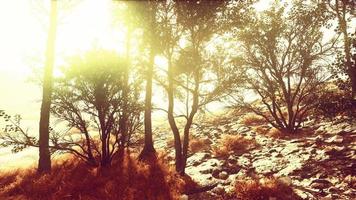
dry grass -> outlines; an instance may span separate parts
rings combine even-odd
[[[253,130],[258,134],[262,135],[266,135],[270,129],[271,128],[260,126],[256,126],[258,127],[254,127]]]
[[[224,157],[228,156],[232,153],[235,154],[240,155],[258,146],[255,140],[239,135],[223,135],[221,139],[218,141],[218,145],[212,149],[215,156],[220,157]]]
[[[266,120],[262,117],[255,114],[247,114],[247,116],[246,114],[242,120],[242,123],[246,126],[253,126],[262,125],[266,123]]]
[[[314,134],[315,130],[311,128],[305,128],[297,130],[297,132],[293,133],[283,132],[275,128],[271,128],[264,134],[270,137],[282,139],[295,139],[304,138],[310,136]]]
[[[98,200],[104,199],[109,200],[113,199],[118,200],[124,200],[157,199],[161,200],[172,199],[177,199],[183,190],[187,190],[186,186],[192,187],[193,183],[175,173],[173,169],[160,159],[151,160],[146,163],[139,162],[130,155],[126,155],[118,161],[114,162],[111,167],[103,169],[89,167],[81,162],[73,160],[69,160],[60,165],[55,165],[51,173],[47,175],[39,175],[32,169],[11,174],[2,174],[0,177],[0,199],[49,199],[53,200],[62,199],[75,199]]]
[[[271,128],[267,133],[266,135],[267,135],[274,138],[280,138],[285,134],[279,130],[275,128]]]
[[[172,148],[174,148],[174,145],[175,141],[173,136],[168,138],[167,137],[166,145],[167,143],[167,147]],[[182,134],[180,137],[180,141],[183,142],[184,137]]]
[[[293,191],[291,187],[282,182],[275,178],[265,178],[258,180],[241,180],[236,182],[235,187],[235,191],[238,199],[251,200],[268,200],[273,198],[279,200],[299,200],[300,198]]]
[[[210,149],[210,145],[213,143],[207,138],[194,138],[192,139],[191,140],[189,146],[190,147],[190,151],[193,153],[201,152],[202,151],[206,151]]]

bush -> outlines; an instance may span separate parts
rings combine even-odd
[[[192,139],[191,140],[189,146],[190,147],[190,151],[193,153],[199,152],[201,151],[205,151],[210,149],[210,145],[213,143],[209,140],[211,139],[205,138],[194,138]]]
[[[246,114],[242,120],[242,123],[247,126],[252,126],[261,125],[266,123],[266,121],[263,117],[253,114],[247,114],[247,116]]]
[[[218,144],[218,145],[213,148],[213,152],[215,156],[221,157],[225,157],[231,154],[232,153],[239,155],[243,154],[247,151],[257,147],[257,144],[255,140],[239,135],[223,135],[221,139],[219,139]]]
[[[236,195],[238,199],[251,200],[268,200],[272,198],[279,200],[296,200],[301,198],[296,195],[291,187],[279,180],[275,178],[265,178],[258,180],[255,179],[243,180],[236,181],[235,188]]]
[[[321,115],[328,118],[333,118],[339,115],[347,116],[351,118],[352,118],[356,117],[356,100],[354,100],[347,94],[343,91],[336,89],[330,90],[332,89],[328,89],[322,94],[321,95],[320,99],[324,99],[317,106],[316,111],[316,115]]]

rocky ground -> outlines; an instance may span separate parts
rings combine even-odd
[[[339,118],[332,121],[324,121],[319,123],[312,121],[304,125],[308,126],[308,133],[301,133],[297,136],[283,137],[272,137],[265,134],[258,133],[255,125],[248,126],[243,123],[240,116],[233,116],[211,121],[204,122],[193,130],[193,137],[209,140],[211,144],[202,151],[193,153],[189,156],[186,172],[197,182],[202,186],[209,185],[214,185],[214,188],[206,192],[189,195],[189,199],[218,199],[218,198],[234,192],[235,181],[250,178],[275,177],[292,187],[295,193],[303,199],[355,199],[356,195],[356,124]],[[222,157],[214,156],[213,149],[220,137],[225,134],[234,135],[240,135],[250,139],[254,139],[258,145],[240,155],[233,152],[229,153],[229,156]],[[170,157],[174,157],[173,148],[167,148],[167,135],[172,135],[166,132],[160,135],[161,139],[156,144],[156,148],[166,149],[173,149],[170,153]],[[265,127],[267,125],[256,125]]]

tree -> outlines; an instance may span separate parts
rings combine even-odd
[[[127,143],[128,130],[136,131],[129,128],[138,126],[135,125],[140,122],[141,106],[138,100],[139,94],[135,83],[132,83],[130,89],[127,80],[127,67],[124,59],[112,52],[101,50],[95,50],[86,54],[83,57],[75,58],[69,62],[69,67],[64,69],[64,77],[57,80],[56,85],[52,110],[54,115],[68,123],[69,128],[76,128],[79,132],[80,136],[83,140],[74,140],[73,145],[79,146],[89,163],[95,164],[95,157],[99,156],[101,166],[108,166],[116,153],[123,149]],[[100,139],[100,145],[95,143],[96,138]],[[125,116],[125,128],[124,130],[122,122]],[[98,134],[89,130],[92,129],[98,131]],[[92,136],[97,134],[99,137]]]
[[[125,148],[129,143],[131,135],[137,131],[142,123],[142,117],[143,106],[140,100],[140,81],[131,83],[125,98],[123,96],[126,85],[125,81],[125,60],[113,52],[101,50],[96,50],[87,53],[83,56],[74,57],[67,62],[70,64],[62,69],[63,76],[56,79],[52,96],[51,112],[56,118],[60,122],[67,125],[68,130],[49,129],[49,143],[48,147],[51,154],[56,152],[63,153],[70,153],[92,165],[96,166],[99,162],[102,167],[110,165],[113,158]],[[19,115],[12,117],[0,109],[0,117],[4,118],[7,123],[5,127],[4,132],[0,133],[0,146],[12,147],[14,152],[18,152],[28,147],[40,147],[38,139],[30,134],[21,127],[20,122],[21,118]],[[125,111],[127,115],[126,130],[122,129],[121,122]],[[121,138],[127,136],[124,140]]]
[[[39,155],[38,172],[42,173],[43,172],[49,172],[51,169],[51,161],[49,149],[49,126],[50,112],[52,89],[52,77],[54,61],[55,47],[56,30],[57,24],[57,0],[51,0],[50,21],[50,25],[48,35],[46,51],[46,57],[44,74],[43,89],[43,94],[42,99],[40,119],[39,126]]]
[[[246,84],[245,89],[252,91],[259,97],[263,106],[255,105],[242,99],[239,103],[243,107],[261,116],[274,127],[283,132],[294,133],[299,129],[303,120],[311,109],[317,104],[317,94],[320,87],[325,80],[325,66],[329,63],[323,62],[324,58],[332,54],[337,39],[333,39],[325,43],[322,42],[323,36],[321,29],[329,19],[324,15],[321,7],[311,7],[301,1],[293,5],[293,8],[287,12],[277,4],[260,15],[254,14],[252,21],[245,28],[238,32],[237,37],[241,42],[242,50],[242,54],[236,58],[236,68],[242,68],[240,77],[244,79]]]
[[[148,51],[148,59],[145,70],[144,69],[145,75],[146,84],[145,93],[145,100],[144,123],[144,146],[139,157],[142,160],[154,156],[156,152],[154,148],[152,134],[152,116],[151,118],[152,110],[152,82],[154,71],[154,61],[156,54],[157,36],[156,23],[156,17],[158,1],[152,0],[153,1],[139,2],[134,2],[137,13],[141,16],[140,19],[140,26],[143,28],[144,44]]]
[[[352,44],[352,39],[351,34],[355,33],[349,33],[350,24],[347,22],[350,22],[351,18],[355,16],[354,11],[355,4],[354,1],[348,0],[337,0],[333,1],[329,0],[323,0],[321,5],[325,5],[330,13],[336,18],[338,22],[338,26],[337,30],[342,34],[343,38],[343,47],[344,59],[343,66],[342,70],[348,75],[350,81],[351,91],[351,95],[352,99],[356,100],[356,67],[355,62],[352,61],[352,50],[351,52]],[[354,29],[356,27],[350,27]]]
[[[168,70],[166,71],[167,79],[157,78],[158,82],[166,89],[168,96],[168,110],[166,110],[168,116],[168,120],[174,137],[174,142],[176,165],[176,171],[183,175],[185,174],[186,161],[188,157],[189,135],[190,130],[193,124],[194,118],[199,109],[208,103],[215,100],[221,93],[221,89],[225,86],[217,84],[217,80],[221,80],[214,71],[213,63],[208,58],[203,59],[207,54],[202,53],[204,48],[219,28],[217,17],[218,13],[223,11],[227,3],[224,1],[204,1],[200,2],[192,1],[187,2],[167,2],[161,5],[158,19],[159,23],[160,37],[161,44],[160,51],[168,60]],[[183,140],[181,140],[180,131],[176,122],[175,105],[178,96],[185,103],[186,112],[181,114],[186,120],[183,130]],[[180,49],[177,44],[181,38],[187,38],[191,46],[184,49]],[[203,86],[205,82],[211,85],[210,90]]]

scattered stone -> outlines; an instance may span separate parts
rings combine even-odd
[[[322,190],[331,186],[331,184],[328,180],[322,179],[315,179],[317,180],[313,180],[310,186],[315,189],[317,189]]]
[[[326,154],[333,156],[337,156],[342,154],[342,151],[346,150],[345,149],[345,147],[332,146],[328,146],[324,149]]]
[[[226,180],[228,177],[228,173],[225,171],[223,171],[218,174],[218,178],[221,179]]]
[[[219,184],[220,185],[218,185],[211,191],[219,195],[223,195],[225,192],[225,190],[223,186]]]
[[[343,141],[343,137],[339,135],[336,135],[326,140],[325,142],[330,143],[342,143]]]
[[[189,200],[188,195],[184,194],[180,196],[179,200],[188,200],[188,198]]]
[[[292,179],[290,177],[286,176],[285,177],[281,177],[278,179],[279,181],[287,186],[291,186],[292,184]]]

